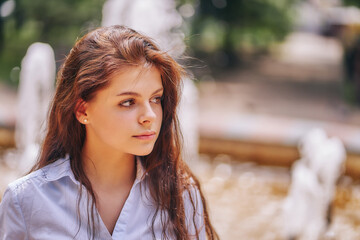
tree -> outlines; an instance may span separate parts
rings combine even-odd
[[[237,58],[246,53],[257,53],[266,51],[271,44],[284,39],[288,32],[292,30],[293,6],[298,0],[230,0],[200,0],[197,9],[197,13],[192,21],[192,26],[190,42],[191,48],[199,55],[203,57],[215,55],[223,56],[227,66],[231,66],[236,65]]]
[[[351,6],[360,7],[360,1],[358,0],[343,0],[343,4],[346,5]]]
[[[60,64],[74,43],[78,36],[82,35],[90,29],[100,26],[101,14],[102,6],[105,0],[64,0],[60,1],[56,0],[15,0],[16,4],[15,10],[9,17],[2,19],[4,28],[3,33],[0,37],[4,44],[0,52],[0,80],[15,85],[18,83],[17,74],[10,74],[19,67],[28,47],[34,42],[38,41],[48,43],[54,48],[57,63]]]

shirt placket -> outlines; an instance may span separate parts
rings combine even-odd
[[[126,229],[128,221],[132,214],[131,213],[135,210],[132,208],[137,207],[134,204],[136,192],[138,191],[139,186],[139,179],[135,179],[135,181],[131,189],[128,197],[126,200],[118,218],[112,234],[112,239],[116,240],[125,239],[126,235]]]

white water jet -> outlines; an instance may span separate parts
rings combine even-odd
[[[331,206],[335,193],[337,180],[343,172],[343,165],[346,158],[346,151],[343,144],[339,139],[334,137],[328,138],[323,129],[312,129],[300,140],[299,147],[301,158],[293,166],[291,184],[288,195],[284,203],[283,209],[284,225],[284,237],[287,238],[295,237],[297,239],[311,239],[318,240],[329,228],[327,218],[328,211]]]
[[[343,165],[346,158],[346,151],[344,146],[342,142],[336,137],[328,138],[324,130],[322,129],[312,129],[305,135],[301,141],[300,148],[300,152],[302,156],[303,160],[316,175],[323,186],[326,190],[327,200],[330,203],[333,197],[335,189],[336,182],[342,173],[344,169]]]
[[[298,146],[301,155],[305,160],[310,159],[311,159],[315,151],[316,152],[321,147],[323,143],[327,138],[326,132],[323,129],[317,128],[313,129],[312,129],[303,136],[300,140]]]
[[[102,26],[109,26],[118,24],[128,26],[141,33],[145,34],[153,39],[161,46],[162,50],[170,52],[171,55],[176,57],[181,55],[185,51],[185,46],[183,41],[184,35],[179,29],[183,21],[181,16],[176,9],[176,4],[174,0],[134,0],[130,1],[114,0],[107,0],[103,7]]]
[[[55,59],[53,50],[49,44],[41,43],[36,42],[32,44],[28,49],[26,54],[21,63],[20,81],[18,91],[18,96],[17,115],[15,129],[15,138],[17,150],[16,150],[20,158],[17,164],[18,169],[22,174],[29,170],[34,164],[39,153],[40,145],[45,133],[47,113],[48,113],[48,109],[54,89],[55,74],[56,68],[55,63]]]
[[[283,206],[283,218],[284,223],[283,227],[284,235],[284,239],[292,239],[292,238],[305,240],[317,240],[325,228],[326,206],[322,187],[313,171],[301,159],[293,165],[291,173],[291,186]]]
[[[167,52],[173,57],[178,57],[182,55],[185,49],[185,45],[183,41],[185,35],[178,29],[182,25],[183,19],[176,9],[176,4],[174,0],[135,0],[131,1],[113,0],[109,0],[104,3],[103,10],[102,26],[109,26],[118,24],[128,26],[141,33],[143,33],[152,38],[163,50]],[[184,158],[190,162],[198,159],[199,132],[198,127],[198,90],[191,79],[185,78],[184,81],[183,93],[179,108],[179,118],[184,140]]]
[[[313,162],[316,162],[318,164],[313,164],[318,167],[314,169],[314,171],[318,177],[319,181],[321,182],[325,192],[326,204],[331,204],[335,193],[336,187],[336,183],[338,179],[344,171],[344,164],[346,157],[346,151],[342,142],[337,138],[333,137],[326,140],[325,144],[319,150],[313,157]]]

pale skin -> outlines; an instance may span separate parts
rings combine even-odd
[[[140,67],[129,67],[111,77],[110,83],[106,88],[99,90],[91,101],[87,102],[79,100],[76,115],[77,119],[86,126],[86,136],[82,152],[82,158],[86,174],[90,181],[96,196],[97,204],[96,206],[102,220],[111,235],[117,220],[133,185],[136,175],[135,156],[141,156],[150,154],[160,131],[162,119],[162,110],[161,101],[163,90],[160,72],[154,67]]]

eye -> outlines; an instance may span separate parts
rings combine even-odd
[[[126,100],[121,102],[119,105],[123,107],[129,107],[134,104],[135,104],[135,100],[133,99],[128,99]]]
[[[156,103],[157,104],[161,103],[162,99],[162,96],[157,96],[155,97],[150,100],[152,103]]]

